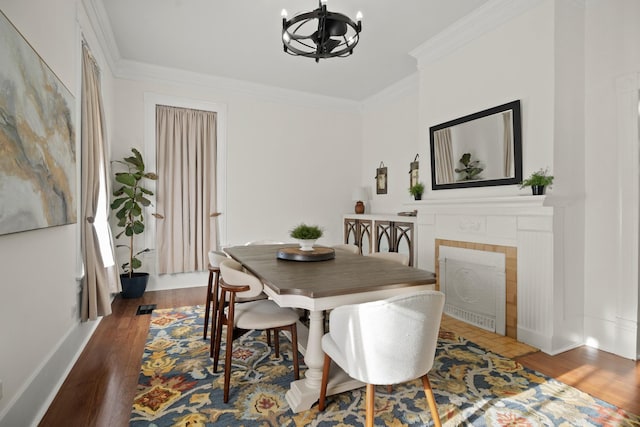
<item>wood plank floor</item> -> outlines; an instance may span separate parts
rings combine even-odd
[[[39,425],[46,427],[102,427],[112,427],[127,426],[138,377],[142,353],[148,332],[150,315],[135,315],[138,305],[157,304],[158,309],[201,304],[205,301],[206,287],[165,291],[148,292],[140,299],[127,300],[117,297],[113,304],[113,314],[103,319]],[[587,347],[582,347],[553,357],[537,351],[529,346],[486,332],[445,316],[442,323],[444,327],[496,352],[516,359],[526,366],[553,377],[635,414],[640,414],[640,368],[638,363]]]

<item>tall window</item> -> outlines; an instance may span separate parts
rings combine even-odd
[[[215,112],[168,106],[156,105],[156,160],[158,176],[156,198],[158,217],[156,221],[158,260],[158,273],[176,273],[206,270],[208,263],[207,251],[218,248],[216,179],[217,167],[217,139],[216,126],[217,116]]]

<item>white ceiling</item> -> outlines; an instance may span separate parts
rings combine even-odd
[[[117,60],[134,61],[333,97],[361,101],[412,74],[416,71],[416,60],[408,53],[459,19],[484,4],[486,0],[328,0],[328,10],[344,13],[354,19],[357,11],[362,11],[364,18],[360,42],[351,56],[344,58],[330,58],[316,63],[313,59],[288,55],[283,52],[281,40],[281,10],[286,8],[290,16],[299,11],[315,9],[318,5],[317,0],[95,0],[101,3],[108,21],[100,24],[108,30],[109,26],[117,48],[112,48],[111,56]]]

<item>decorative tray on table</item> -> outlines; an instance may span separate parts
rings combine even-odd
[[[314,247],[312,251],[302,250],[298,247],[286,247],[278,250],[276,258],[284,260],[309,262],[312,261],[323,261],[330,260],[335,258],[335,251],[333,248],[325,247]]]

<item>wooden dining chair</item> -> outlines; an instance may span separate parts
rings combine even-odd
[[[444,304],[444,294],[438,291],[426,290],[397,296],[385,300],[337,307],[331,312],[329,332],[322,337],[322,348],[325,354],[319,403],[320,412],[324,410],[331,362],[335,362],[346,374],[366,384],[366,427],[374,426],[374,413],[375,385],[388,385],[401,383],[421,378],[426,397],[435,426],[441,426],[435,400],[427,374],[433,368],[439,330]]]
[[[209,273],[206,300],[203,339],[206,339],[209,325],[209,319],[211,316],[211,333],[213,334],[216,328],[216,320],[219,290],[220,263],[228,258],[224,252],[214,251],[209,251],[208,255],[209,261],[208,269]]]
[[[213,366],[213,371],[217,371],[222,335],[222,326],[227,326],[226,338],[224,384],[224,402],[228,403],[231,366],[231,359],[233,351],[233,328],[252,330],[276,330],[275,337],[276,357],[279,357],[279,331],[288,330],[291,335],[294,372],[294,379],[299,380],[299,368],[296,324],[298,320],[298,313],[293,309],[279,307],[273,300],[263,299],[241,303],[236,303],[237,298],[254,298],[263,293],[263,283],[256,277],[238,269],[236,261],[226,260],[220,264],[221,276],[219,286],[221,291],[219,303],[218,318],[215,335],[215,348]],[[226,311],[223,307],[228,300]]]

